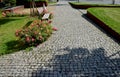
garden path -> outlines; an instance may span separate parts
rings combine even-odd
[[[10,76],[17,77],[120,77],[120,45],[110,37],[101,30],[100,29],[96,24],[92,23],[79,11],[75,9],[71,8],[67,1],[60,1],[56,6],[54,13],[55,13],[54,19],[53,22],[53,26],[58,28],[58,31],[54,32],[52,36],[45,42],[32,50],[33,51],[27,52],[25,50],[10,54],[2,56],[0,56],[0,77],[2,76],[7,77],[7,76],[12,77]]]

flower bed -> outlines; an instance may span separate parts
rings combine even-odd
[[[22,43],[22,44],[30,46],[36,46],[41,43],[45,41],[49,38],[52,33],[53,29],[52,31],[52,27],[50,23],[52,22],[50,20],[48,21],[34,20],[29,26],[24,28],[20,30],[17,30],[15,34],[19,39]]]
[[[49,13],[48,12],[50,13],[50,17],[49,18],[44,20],[38,19],[38,16],[31,17],[27,16],[23,17],[12,17],[14,16],[6,17],[2,17],[1,19],[1,23],[0,21],[1,26],[0,31],[2,32],[1,34],[0,43],[1,41],[0,46],[0,55],[8,54],[11,53],[22,50],[31,49],[32,49],[33,46],[36,46],[40,44],[45,41],[51,36],[52,32],[57,30],[58,29],[51,26],[51,21],[52,23],[51,19],[53,16],[53,14],[48,11],[44,10],[42,14],[47,13],[45,12]],[[3,40],[4,38],[4,42]]]

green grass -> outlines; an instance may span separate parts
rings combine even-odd
[[[24,17],[11,17],[9,18],[0,18],[0,55],[5,54],[6,54],[18,51],[25,48],[26,47],[19,46],[19,41],[18,43],[17,39],[15,35],[15,31],[22,28],[24,25],[25,27],[25,24],[29,23],[29,22],[34,20],[36,18]]]
[[[116,5],[110,4],[97,4],[93,3],[93,4],[86,2],[68,2],[74,5],[85,5],[94,6],[98,7],[96,6],[120,6],[119,4],[114,4]]]
[[[89,12],[99,19],[106,24],[112,29],[118,33],[120,34],[120,8],[90,8],[86,10],[90,11]]]

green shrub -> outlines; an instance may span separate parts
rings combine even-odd
[[[49,19],[53,19],[54,16],[52,12],[51,11],[49,18]]]
[[[51,21],[46,21],[36,20],[32,22],[30,26],[27,27],[20,30],[17,30],[15,33],[15,34],[19,39],[22,43],[23,45],[34,46],[35,46],[47,40],[50,35],[52,34],[52,26],[50,25]]]
[[[10,6],[16,6],[16,0],[4,0],[5,3],[7,7]]]

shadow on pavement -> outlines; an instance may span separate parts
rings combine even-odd
[[[113,58],[111,57],[118,56],[120,57],[120,51],[119,51],[116,53],[112,55],[108,56],[107,56],[106,52],[107,53],[104,48],[98,48],[91,50],[86,49],[88,48],[75,48],[69,49],[71,48],[67,47],[63,49],[56,51],[61,53],[68,52],[65,54],[61,54],[63,55],[59,54],[54,56],[55,57],[51,59],[45,67],[38,68],[35,72],[32,73],[32,77],[119,77],[120,75],[120,58]]]
[[[67,4],[57,4],[54,6],[66,6],[64,5],[70,6]]]

